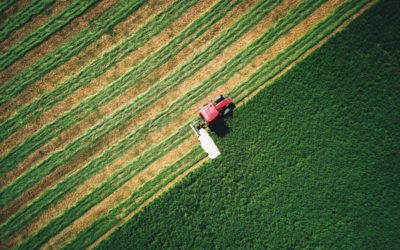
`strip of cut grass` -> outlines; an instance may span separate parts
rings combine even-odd
[[[2,13],[2,15],[4,11],[12,5],[15,1],[16,0],[4,0],[0,2],[0,13]]]
[[[118,95],[130,86],[138,83],[138,78],[133,79],[128,77],[142,77],[141,73],[148,71],[146,75],[156,68],[152,64],[155,63],[159,66],[190,43],[192,41],[206,31],[208,27],[224,16],[233,6],[237,4],[237,1],[226,3],[230,0],[223,0],[216,5],[199,19],[194,22],[167,45],[157,53],[151,54],[145,62],[134,67],[135,70],[128,73],[112,84],[103,89],[97,94],[88,99],[59,119],[50,124],[31,136],[22,144],[12,149],[10,153],[0,160],[0,162],[4,162],[2,171],[9,169],[14,165],[23,160],[23,156],[27,155],[52,138],[51,136],[60,134],[65,128],[82,119],[90,112],[94,111],[97,105],[100,105]],[[60,157],[53,154],[45,160],[35,167],[33,167],[7,186],[3,188],[0,192],[4,197],[0,204],[5,204],[24,190],[36,182],[31,178],[38,180],[49,173],[58,166],[57,164],[66,162],[74,155],[64,154],[66,148],[57,152],[65,157]],[[92,136],[92,144],[101,139],[96,132],[92,132],[92,134],[78,138],[79,142],[67,145],[69,152],[76,152],[86,144],[80,144]],[[89,131],[103,131],[108,126],[116,127],[122,123],[121,121],[108,119],[109,123],[105,124],[100,124]],[[6,190],[12,188],[12,194]]]
[[[116,172],[103,184],[92,191],[89,195],[75,203],[62,214],[51,221],[44,227],[24,241],[21,246],[23,247],[30,246],[37,243],[42,244],[78,218],[96,204],[105,198],[115,190],[121,186],[135,174],[127,164]],[[167,122],[172,120],[177,115],[173,112],[181,113],[193,104],[186,99],[193,99],[194,102],[198,102],[214,89],[223,83],[220,80],[216,85],[213,78],[221,77],[221,72],[208,79],[207,83],[211,82],[208,89],[201,88],[197,88],[185,97],[181,98],[164,112],[160,113],[155,119],[147,122],[140,128],[125,138],[119,145],[141,139],[148,131],[153,131],[157,129]],[[265,51],[266,47],[263,47],[264,44],[259,41],[266,37],[264,36],[251,45],[234,60],[227,64],[227,68],[237,71],[237,64],[244,60],[244,56],[250,61],[249,57],[254,58],[257,54],[252,54],[248,52],[254,52],[261,53],[259,46]],[[288,14],[289,17],[293,15],[303,19],[316,8],[321,5],[323,1],[318,2],[310,1],[302,4]],[[295,19],[288,18],[292,23]],[[228,79],[224,77],[224,82]],[[282,21],[277,22],[282,24]],[[245,65],[241,65],[243,68]]]
[[[125,0],[120,0],[117,4],[103,13],[86,28],[68,40],[60,46],[39,59],[27,68],[17,74],[12,78],[0,86],[0,105],[8,101],[17,96],[17,94],[53,69],[61,65],[104,34],[112,31],[113,27],[126,18],[144,4],[147,0],[137,0],[133,1]]]
[[[69,78],[63,83],[50,92],[45,94],[30,104],[23,107],[8,119],[0,124],[0,140],[3,140],[22,127],[49,109],[69,95],[78,89],[85,86],[105,72],[114,65],[122,60],[128,55],[139,48],[152,37],[160,33],[163,29],[169,25],[182,15],[188,8],[194,5],[196,1],[178,1],[165,10],[158,14],[136,32],[109,51],[106,52],[76,75]]]
[[[383,249],[398,249],[400,245],[398,228],[399,222],[399,153],[399,88],[395,79],[399,79],[400,53],[399,46],[391,41],[399,39],[400,20],[397,14],[398,2],[384,0],[368,11],[307,58],[236,111],[233,119],[228,122],[232,130],[223,140],[215,139],[224,150],[223,155],[215,161],[206,164],[165,195],[150,205],[103,242],[99,249],[118,248],[122,246],[127,249],[158,248],[232,248],[236,247],[284,249],[289,248],[313,249],[318,248]]]
[[[25,54],[30,50],[48,38],[52,34],[59,30],[71,21],[71,20],[85,12],[87,9],[97,3],[99,2],[95,0],[85,0],[87,1],[76,0],[65,8],[59,13],[53,17],[47,22],[37,29],[18,42],[3,53],[0,53],[0,71],[2,71]]]
[[[48,7],[54,3],[54,0],[41,0],[37,1],[32,1],[25,7],[6,19],[5,21],[0,23],[0,42],[4,41],[11,33],[25,24],[31,20],[31,18],[41,13]]]

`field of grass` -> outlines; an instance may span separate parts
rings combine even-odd
[[[232,96],[239,108],[246,99],[297,63],[372,5],[368,0],[270,0],[198,0],[184,1],[164,0],[160,2],[154,0],[118,1],[83,20],[91,20],[79,30],[72,32],[61,42],[53,39],[56,44],[42,55],[29,59],[34,49],[48,41],[75,20],[103,3],[88,1],[72,1],[52,15],[42,16],[41,25],[0,53],[0,79],[5,79],[0,85],[0,108],[5,114],[0,115],[0,242],[3,248],[31,249],[36,248],[60,248],[79,249],[96,245],[109,236],[123,221],[196,168],[201,167],[206,159],[188,125],[196,118],[196,109],[220,93]],[[30,23],[32,18],[57,3],[50,1],[27,1],[26,5],[17,7],[14,1],[3,2],[0,6],[0,10],[11,14],[0,21],[2,29],[0,40],[10,44],[9,36]],[[45,83],[53,74],[58,80],[49,87]],[[231,122],[233,126],[242,111],[240,107]],[[125,24],[137,19],[142,20],[131,28]],[[14,67],[23,57],[25,64]],[[79,65],[77,69],[67,66],[75,63]],[[234,130],[226,141],[235,136]],[[64,76],[56,76],[57,72],[63,72]],[[211,164],[221,164],[219,159]]]
[[[400,159],[399,129],[400,117],[400,58],[400,19],[396,12],[400,6],[397,1],[382,1],[347,28],[271,85],[260,92],[244,106],[239,108],[228,122],[231,132],[223,139],[216,137],[217,144],[222,148],[223,155],[215,161],[207,163],[126,223],[100,245],[99,249],[179,248],[234,248],[238,246],[253,248],[305,248],[398,249],[400,245],[400,234],[398,228],[400,224],[400,173],[398,166]]]

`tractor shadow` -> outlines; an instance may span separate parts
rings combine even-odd
[[[232,115],[233,111],[235,107],[236,106],[232,105],[230,106],[231,112],[223,116],[219,116],[213,123],[209,125],[209,129],[219,137],[223,137],[230,132],[230,129],[225,120],[227,118],[229,119]]]

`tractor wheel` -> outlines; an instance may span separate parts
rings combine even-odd
[[[215,105],[222,101],[223,99],[224,101],[224,97],[221,95],[220,95],[216,97],[214,101]]]

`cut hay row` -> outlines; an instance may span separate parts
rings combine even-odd
[[[151,55],[142,63],[137,66],[131,71],[112,84],[103,89],[100,93],[96,95],[69,112],[63,118],[58,120],[38,133],[30,137],[34,148],[31,147],[29,153],[38,147],[37,141],[38,137],[44,144],[43,135],[47,141],[52,134],[59,133],[69,125],[86,116],[88,112],[93,111],[96,106],[110,100],[114,97],[119,95],[122,91],[135,84],[139,80],[138,76],[143,77],[142,74],[148,75],[154,69],[167,60],[173,55],[207,30],[209,26],[224,16],[237,2],[226,4],[228,0],[223,0],[217,4],[201,18],[196,21],[161,50],[157,53]],[[11,187],[14,195],[25,189],[36,182],[30,178],[32,177],[38,180],[45,175],[52,171],[60,162],[64,162],[71,158],[71,155],[65,154],[67,149],[65,147],[59,154],[67,155],[66,158],[61,158],[54,154],[39,165],[30,169],[22,176],[5,188],[0,191],[1,194],[8,194],[10,198],[4,197],[2,205],[4,200],[10,201],[11,195],[6,190]],[[95,141],[98,136],[95,132],[99,132],[108,127],[103,124],[92,129],[93,133],[84,135],[78,139],[82,142],[96,134]],[[13,149],[15,157],[20,161],[24,159],[20,156],[26,152],[26,148],[21,147],[17,150]],[[81,148],[83,144],[76,143],[68,146],[69,152],[76,152],[76,148]],[[2,161],[5,167],[10,166],[7,158],[15,162],[16,158],[12,158],[9,153]],[[109,120],[109,125],[115,127],[123,122]],[[43,167],[49,164],[52,166]],[[19,186],[18,190],[13,189]],[[58,129],[56,131],[52,130],[54,128]]]
[[[36,61],[31,65],[0,86],[0,93],[3,93],[0,97],[0,105],[8,101],[17,96],[17,94],[41,77],[48,73],[53,69],[61,65],[85,48],[102,35],[110,30],[121,21],[125,19],[145,3],[145,0],[136,1],[135,3],[125,0],[123,0],[118,2],[115,6],[105,11],[102,15],[92,22],[90,26],[85,28],[84,29],[57,48]],[[42,25],[40,29],[44,29]]]
[[[294,43],[286,50],[273,59],[270,63],[265,64],[259,71],[254,74],[247,80],[233,90],[230,94],[238,103],[260,86],[269,81],[308,50],[314,46],[322,39],[330,34],[339,26],[363,7],[367,1],[363,1],[352,1],[344,4],[317,26],[301,38]],[[113,227],[119,221],[133,211],[156,192],[170,181],[163,179],[164,174],[162,171],[161,174],[147,182],[141,187],[133,192],[129,198],[123,201],[108,212],[96,220],[89,228],[81,232],[73,241],[66,245],[66,247],[76,247],[80,245],[88,246],[109,229]],[[201,156],[202,151],[198,151],[197,155],[190,156],[197,159]],[[156,188],[151,191],[147,191],[150,186]],[[179,171],[173,175],[176,176],[181,173]],[[157,184],[164,183],[161,185]]]
[[[171,119],[168,115],[177,115],[173,113],[175,112],[180,113],[194,103],[184,104],[189,97],[184,98],[180,98],[178,103],[177,102],[165,112],[164,112],[154,120],[148,122],[134,133],[133,132],[132,137],[127,137],[125,141],[130,142],[139,136],[147,131],[156,129],[155,123],[159,126]],[[227,69],[232,69],[236,72],[239,68],[245,65],[241,65],[240,61],[243,61],[243,57],[247,57],[255,50],[260,50],[259,53],[262,53],[259,47],[263,47],[262,39],[254,43],[250,48],[246,49],[245,53],[242,52],[240,56],[226,67],[220,74],[214,74],[214,76],[206,82],[211,83],[217,78],[221,77],[221,74],[226,74]],[[309,3],[301,5],[297,10],[297,12],[291,12],[291,14],[295,14],[301,12],[302,14],[298,14],[295,16],[304,18],[304,10],[305,11],[311,12],[313,8],[311,7],[317,8],[322,1],[316,4]],[[210,92],[214,88],[223,83],[220,81],[216,84],[211,84],[210,88],[206,89],[202,88],[198,88],[193,91],[188,95],[201,92],[204,93]],[[58,217],[54,223],[56,225],[59,223],[65,223],[69,218]],[[206,95],[200,93],[198,98],[194,98],[196,102],[201,100]],[[122,180],[127,181],[130,176],[125,173]],[[86,198],[87,199],[93,201],[93,199],[99,199],[98,194],[97,196]],[[79,210],[78,208],[74,207],[74,213],[76,216]],[[48,230],[54,227],[50,224],[44,228]],[[292,18],[289,18],[290,22],[291,23],[296,20]],[[127,171],[130,169],[126,166],[123,171]],[[264,40],[270,36],[263,36]],[[80,202],[81,204],[85,204],[88,202],[82,202],[82,200]],[[253,59],[257,54],[252,57]],[[113,181],[107,181],[111,183]]]
[[[83,1],[77,0],[51,19],[45,24],[14,45],[5,52],[0,54],[0,71],[5,69],[23,55],[49,37],[50,35],[59,30],[65,25],[69,23],[72,19],[80,15],[84,12],[90,7],[98,2],[94,0]]]
[[[105,72],[110,68],[122,60],[128,55],[142,46],[150,39],[159,33],[178,18],[190,7],[196,2],[194,1],[181,1],[172,5],[167,9],[157,15],[131,36],[109,51],[106,52],[98,58],[76,75],[69,78],[52,91],[45,94],[30,104],[17,111],[14,115],[4,122],[0,124],[0,139],[4,139],[11,135],[18,129],[25,125],[36,118],[41,114],[46,111],[78,89],[85,86]]]
[[[40,0],[38,1],[32,1],[25,7],[6,19],[4,22],[0,23],[0,42],[4,41],[11,33],[28,22],[35,16],[42,12],[47,8],[54,3],[54,0]]]
[[[112,49],[137,31],[151,19],[172,4],[175,0],[165,0],[161,1],[153,0],[147,0],[138,10],[129,15],[110,30],[103,34],[64,63],[54,68],[49,72],[38,79],[18,93],[16,97],[0,105],[0,121],[5,121],[23,107],[28,105],[43,95],[53,90],[72,76],[79,74],[86,67],[103,54]],[[101,2],[82,15],[76,18],[68,25],[28,53],[19,61],[0,74],[0,82],[5,82],[30,65],[50,51],[55,49],[95,21],[95,19],[99,17],[118,3],[118,0],[110,0]],[[15,32],[5,41],[0,46],[7,46],[16,42],[41,25],[50,18],[59,12],[73,0],[66,0],[64,1],[57,1],[49,10],[33,19]],[[132,63],[125,59],[113,67],[121,66],[122,69]],[[94,85],[90,84],[86,88],[78,90],[81,92]],[[147,44],[140,50],[147,50]],[[112,80],[112,74],[108,77],[108,81]],[[199,0],[200,4],[206,0]],[[36,49],[41,51],[35,54]],[[20,61],[23,65],[18,67]],[[80,99],[86,98],[81,96]],[[39,116],[36,120],[40,120]]]
[[[5,41],[0,42],[1,51],[5,51],[9,48],[14,44],[21,40],[26,36],[47,22],[50,18],[54,16],[71,3],[74,0],[66,0],[64,1],[56,1],[52,4],[44,11],[34,16],[26,23],[10,33],[4,40]],[[3,83],[7,81],[6,76],[8,72],[12,73],[12,67],[10,67],[1,73],[0,78],[0,82]],[[67,28],[73,22],[65,26],[59,31],[57,33]],[[42,45],[41,44],[35,48],[36,51]],[[27,53],[24,57],[30,57]],[[76,18],[72,21],[76,23]],[[31,53],[35,50],[32,50],[28,53]],[[20,64],[18,62],[14,64]],[[51,35],[54,36],[55,34]]]

